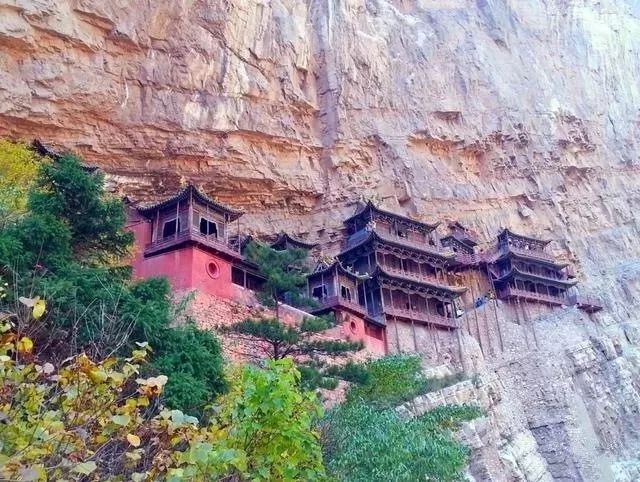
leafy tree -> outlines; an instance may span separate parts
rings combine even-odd
[[[312,426],[322,411],[313,395],[298,390],[298,372],[289,360],[272,362],[263,370],[247,366],[233,377],[233,389],[215,405],[217,416],[209,425],[199,426],[197,419],[184,415],[181,411],[164,409],[157,404],[168,380],[164,375],[145,378],[136,376],[143,368],[151,348],[145,343],[140,344],[127,359],[112,357],[96,362],[85,354],[76,355],[59,366],[39,361],[34,353],[31,339],[18,337],[11,323],[4,320],[0,325],[0,378],[4,382],[0,391],[0,479],[5,480],[97,480],[170,481],[251,480],[256,481],[323,480],[324,476],[319,436]]]
[[[303,375],[304,385],[309,388],[320,386],[327,388],[335,387],[335,377],[340,377],[342,370],[335,368],[329,372],[325,362],[326,357],[337,357],[346,355],[362,348],[362,344],[358,342],[318,339],[317,335],[335,326],[335,318],[331,316],[306,318],[298,325],[284,323],[275,318],[257,320],[249,319],[232,325],[224,330],[234,334],[248,345],[251,354],[260,354],[264,357],[276,360],[291,357],[298,361],[299,367]]]
[[[256,263],[265,280],[259,293],[260,301],[266,306],[275,308],[275,319],[280,320],[279,306],[282,299],[287,295],[297,300],[300,296],[300,292],[306,283],[305,262],[309,253],[303,249],[297,249],[275,250],[263,244],[252,242],[247,246],[247,255],[249,259]]]
[[[457,429],[462,421],[473,419],[479,415],[478,408],[467,406],[446,406],[440,407],[416,419],[405,420],[393,409],[381,409],[363,402],[345,404],[330,412],[324,420],[322,426],[324,453],[328,472],[339,481],[360,482],[384,482],[388,481],[409,482],[420,480],[431,480],[443,482],[464,480],[463,471],[467,462],[468,450],[453,437],[451,431]]]
[[[27,204],[27,194],[38,172],[38,166],[41,160],[31,149],[25,145],[4,140],[0,140],[0,212],[3,217],[2,222],[6,222],[5,216],[25,212]]]
[[[16,312],[19,329],[36,341],[42,356],[53,363],[83,352],[97,360],[133,349],[136,342],[150,342],[154,349],[155,359],[145,370],[162,370],[172,377],[166,392],[168,406],[200,414],[205,405],[224,390],[223,359],[219,343],[212,333],[201,331],[191,325],[173,329],[170,324],[180,316],[174,307],[170,287],[166,279],[154,279],[132,282],[130,269],[126,263],[132,235],[124,230],[126,216],[122,202],[105,194],[103,188],[103,176],[98,172],[87,172],[77,157],[68,154],[41,164],[39,172],[28,194],[28,211],[0,228],[0,277],[8,284],[0,308]],[[18,301],[20,296],[32,297],[36,292],[48,301],[47,311],[39,324],[29,324]]]
[[[133,241],[133,234],[123,229],[126,223],[126,215],[120,200],[104,196],[104,177],[100,171],[89,173],[83,168],[80,159],[70,154],[66,154],[50,163],[42,164],[37,180],[37,189],[31,191],[29,198],[30,210],[38,215],[57,219],[68,227],[71,235],[71,243],[75,255],[79,257],[107,258],[126,255]]]
[[[319,435],[314,429],[315,422],[321,414],[321,408],[312,393],[299,391],[300,374],[291,360],[284,359],[267,362],[265,371],[246,364],[228,395],[224,396],[221,403],[223,407],[216,421],[219,426],[225,427],[229,438],[228,447],[245,453],[247,458],[247,475],[251,474],[251,480],[262,481],[310,481],[322,479],[324,472]]]
[[[452,382],[453,378],[435,382],[423,376],[419,356],[393,355],[365,363],[363,369],[368,377],[359,385],[351,385],[347,394],[347,402],[328,412],[320,425],[327,468],[330,474],[338,480],[350,481],[397,481],[434,480],[446,482],[461,480],[468,453],[467,449],[452,436],[452,431],[457,429],[463,421],[472,419],[480,415],[479,409],[471,406],[442,406],[416,419],[404,420],[395,409],[400,404],[444,383]]]

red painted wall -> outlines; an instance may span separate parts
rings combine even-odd
[[[376,355],[384,355],[386,352],[386,344],[384,338],[384,332],[378,328],[379,336],[377,337],[367,332],[365,327],[366,323],[364,319],[358,316],[345,312],[336,313],[336,318],[340,323],[340,334],[343,338],[347,338],[351,341],[359,341],[363,343],[367,351]]]
[[[152,223],[145,220],[132,208],[129,213],[129,222],[126,228],[134,233],[135,238],[132,263],[134,277],[141,279],[163,276],[167,277],[175,291],[183,291],[196,290],[206,294],[228,299],[235,299],[238,295],[238,291],[231,281],[231,262],[194,246],[189,246],[147,258],[144,257],[144,247],[152,241]]]
[[[163,276],[167,277],[175,291],[197,290],[203,293],[227,299],[236,299],[237,291],[231,280],[231,263],[220,257],[202,250],[194,246],[187,246],[169,252],[146,258],[140,255],[133,261],[134,273],[135,278],[145,278]]]

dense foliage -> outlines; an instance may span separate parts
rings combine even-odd
[[[0,392],[0,478],[7,480],[37,481],[56,480],[208,481],[212,480],[293,481],[314,481],[325,477],[317,434],[311,427],[321,411],[313,395],[301,392],[298,387],[298,373],[290,360],[273,361],[264,369],[245,367],[235,375],[232,390],[215,404],[216,417],[206,426],[199,426],[197,419],[184,415],[181,411],[162,409],[158,404],[167,380],[165,375],[145,378],[137,377],[150,350],[147,344],[140,344],[126,360],[111,357],[101,362],[94,362],[84,353],[67,360],[59,366],[37,362],[30,339],[18,336],[9,322],[0,323],[0,378],[2,385]]]
[[[479,415],[478,408],[467,406],[444,406],[412,420],[403,420],[395,409],[400,404],[428,391],[457,381],[459,377],[431,380],[423,377],[419,356],[401,355],[391,355],[365,364],[362,368],[366,376],[360,384],[353,384],[347,394],[347,402],[328,412],[321,425],[326,465],[330,474],[339,480],[354,482],[434,480],[443,482],[462,480],[462,472],[466,464],[467,449],[453,438],[451,431],[456,429],[462,421],[473,419]]]
[[[96,359],[102,359],[114,353],[122,353],[135,347],[135,342],[150,342],[156,356],[146,371],[164,371],[171,379],[166,391],[168,406],[199,414],[206,403],[224,390],[223,361],[219,341],[209,332],[200,331],[188,324],[179,328],[172,328],[170,324],[178,317],[168,282],[162,278],[132,282],[130,268],[125,265],[133,236],[124,229],[126,218],[123,202],[104,194],[102,174],[84,170],[79,157],[64,155],[59,158],[41,163],[27,193],[28,201],[24,210],[0,227],[0,279],[7,284],[5,298],[0,301],[0,308],[16,312],[18,329],[35,340],[41,355],[53,363],[83,352]],[[22,296],[30,297],[37,293],[49,302],[47,312],[39,324],[31,326],[17,300]]]
[[[25,145],[13,143],[5,140],[0,140],[0,214],[2,218],[1,222],[5,222],[8,215],[23,212],[26,208],[28,192],[36,176],[38,169],[38,158],[34,152]]]
[[[369,376],[368,383],[353,386],[348,394],[349,400],[361,400],[365,403],[380,408],[392,408],[425,392],[427,388],[427,380],[422,373],[420,356],[399,354],[389,356],[368,362],[364,367]]]
[[[306,282],[306,273],[305,264],[309,253],[303,249],[294,249],[276,250],[258,242],[251,242],[247,248],[247,255],[258,267],[265,280],[258,294],[261,302],[266,306],[275,308],[276,319],[279,319],[279,306],[282,299],[286,297],[297,301],[300,297],[300,293]]]
[[[457,428],[461,422],[479,416],[476,408],[465,406],[444,406],[413,420],[403,420],[396,411],[388,409],[382,410],[365,403],[349,403],[330,412],[324,422],[325,430],[324,434],[325,456],[328,471],[339,480],[353,482],[374,482],[430,480],[443,482],[463,480],[462,472],[466,464],[467,450],[451,436],[450,430]]]

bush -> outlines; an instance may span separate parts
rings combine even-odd
[[[367,363],[363,366],[368,374],[368,383],[354,386],[348,392],[349,401],[361,400],[365,403],[381,408],[389,408],[394,407],[423,393],[427,388],[427,381],[422,373],[420,356],[414,355],[405,355],[398,354],[387,356]]]
[[[132,282],[130,269],[126,263],[133,235],[124,229],[126,217],[122,201],[110,197],[104,192],[102,174],[84,171],[79,157],[65,155],[57,159],[42,163],[28,193],[28,211],[0,226],[0,278],[10,282],[4,300],[0,300],[0,311],[15,311],[20,296],[33,296],[36,292],[48,301],[47,313],[38,325],[28,324],[28,318],[18,316],[19,328],[36,341],[42,359],[55,363],[83,352],[95,359],[102,359],[114,353],[123,354],[135,347],[135,342],[149,342],[154,349],[155,360],[146,370],[161,370],[172,377],[167,390],[167,404],[172,408],[180,408],[200,415],[203,407],[224,390],[223,361],[219,343],[211,333],[203,332],[192,326],[174,329],[170,326],[177,316],[168,282],[164,278]]]
[[[0,324],[0,378],[2,382],[0,393],[0,479],[5,480],[92,480],[173,481],[245,480],[260,481],[283,480],[320,480],[324,478],[322,456],[317,434],[312,427],[321,410],[313,394],[300,392],[298,373],[290,360],[273,361],[264,370],[247,366],[233,378],[233,389],[215,405],[216,417],[209,426],[199,427],[197,419],[184,415],[181,411],[163,409],[159,405],[167,377],[136,378],[150,350],[147,344],[142,344],[125,360],[111,357],[101,362],[93,362],[85,353],[69,359],[61,366],[39,362],[34,355],[32,341],[17,334],[9,323]]]
[[[338,480],[353,482],[413,482],[419,480],[436,480],[442,482],[463,480],[463,473],[469,451],[452,437],[451,430],[456,429],[463,420],[470,420],[480,415],[477,408],[465,406],[459,407],[445,406],[428,413],[422,417],[405,421],[393,410],[386,409],[382,410],[374,406],[360,402],[346,404],[330,412],[324,420],[322,426],[325,461],[329,473]]]

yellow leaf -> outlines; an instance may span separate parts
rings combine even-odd
[[[32,340],[27,337],[23,337],[18,341],[17,346],[17,350],[22,353],[31,353],[34,345]]]
[[[34,304],[32,312],[34,319],[38,320],[39,319],[43,316],[46,310],[46,303],[43,299],[38,299]]]
[[[96,384],[106,381],[107,377],[107,375],[105,371],[97,368],[94,368],[90,370],[88,374],[90,379]]]
[[[127,436],[126,437],[128,442],[134,447],[139,447],[140,443],[141,442],[139,437],[137,435],[131,434],[127,434]]]

